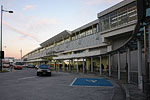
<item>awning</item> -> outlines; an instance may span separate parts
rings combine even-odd
[[[49,60],[41,59],[35,59],[35,60],[23,61],[27,63],[34,62],[42,62],[47,61]]]
[[[107,52],[94,51],[93,52],[89,52],[76,54],[66,55],[56,57],[52,58],[56,60],[67,59],[80,58],[91,57],[101,55]]]

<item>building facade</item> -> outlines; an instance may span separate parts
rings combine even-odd
[[[39,64],[43,63],[52,64],[53,68],[59,70],[61,69],[65,71],[74,71],[86,73],[87,72],[96,73],[98,72],[101,76],[105,71],[109,73],[107,74],[110,76],[115,73],[120,81],[121,77],[122,79],[121,72],[125,72],[127,75],[128,84],[132,81],[132,73],[138,73],[138,77],[142,77],[142,73],[146,70],[141,66],[144,66],[144,58],[143,47],[142,43],[143,39],[139,39],[138,36],[141,38],[141,34],[137,34],[144,31],[144,29],[148,29],[148,27],[146,28],[141,27],[141,31],[138,24],[137,11],[137,5],[135,0],[125,0],[97,14],[97,19],[72,31],[64,30],[64,31],[49,39],[40,44],[41,47],[34,50],[23,56],[24,61],[31,63]],[[141,82],[142,78],[137,78],[134,82],[138,84],[141,90],[142,83]],[[102,69],[102,63],[105,66]]]

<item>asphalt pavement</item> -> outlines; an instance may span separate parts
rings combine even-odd
[[[109,80],[113,85],[114,86],[108,87],[104,86],[98,87],[71,86],[70,84],[74,81],[75,78],[100,78],[99,76],[87,74],[80,74],[64,72],[56,72],[54,71],[53,70],[51,78],[50,76],[39,76],[41,77],[36,76],[36,70],[31,68],[25,68],[22,70],[17,70],[12,72],[0,73],[0,100],[124,100],[124,94],[122,88],[116,83],[113,80]],[[105,79],[108,80],[108,79],[106,77]]]

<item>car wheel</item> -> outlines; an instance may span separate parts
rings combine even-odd
[[[37,73],[37,76],[39,76],[39,73]]]
[[[49,73],[49,76],[51,76],[51,73]]]

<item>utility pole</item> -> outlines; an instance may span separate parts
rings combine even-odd
[[[22,48],[20,51],[21,57],[21,61],[22,59]]]
[[[2,18],[3,6],[1,4],[1,46],[0,50],[1,54],[0,63],[0,71],[2,71]]]
[[[2,20],[3,12],[13,13],[13,11],[4,10],[3,7],[3,5],[1,5],[1,40],[0,41],[1,41],[0,45],[1,43],[0,48],[0,71],[2,71],[2,60],[4,56],[4,52],[2,50]]]

